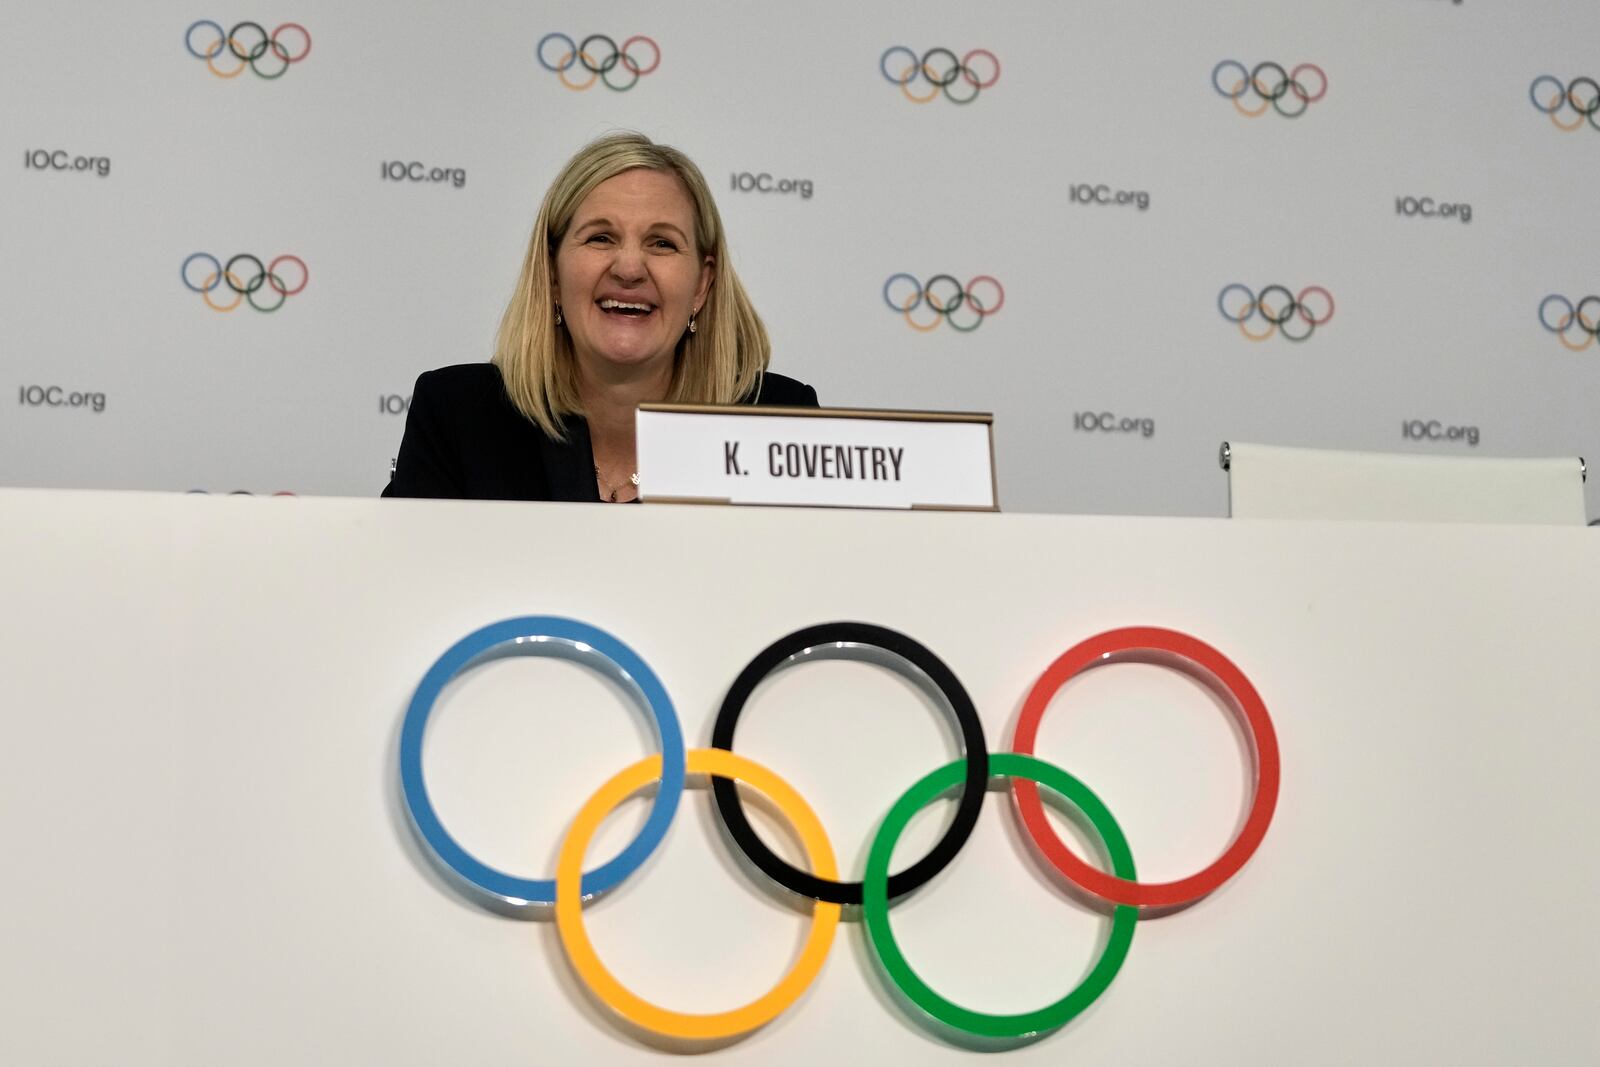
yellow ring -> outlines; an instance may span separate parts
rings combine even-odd
[[[585,53],[579,53],[579,57],[574,57],[572,63],[566,63],[568,56],[564,56],[561,61],[565,66],[559,65],[557,70],[559,81],[570,90],[585,91],[591,88],[600,77],[599,71],[591,68],[588,63],[580,63],[579,58],[592,62],[592,58]],[[580,84],[573,83],[566,78],[566,70],[575,65],[580,65],[589,70],[591,76],[587,82]]]
[[[938,327],[944,317],[936,308],[933,320],[927,325],[918,324],[912,317],[912,311],[918,302],[918,298],[908,298],[904,306],[903,315],[907,324],[917,331],[925,333],[930,332]],[[932,307],[931,299],[928,303]]]
[[[1257,90],[1258,94],[1262,96],[1262,104],[1256,111],[1249,111],[1242,107],[1239,102],[1243,95],[1247,84],[1247,80],[1241,80],[1238,85],[1236,94],[1231,98],[1236,109],[1241,114],[1253,118],[1262,116],[1270,105],[1271,101]]]
[[[215,273],[208,277],[201,291],[202,296],[206,304],[214,310],[220,312],[229,312],[237,308],[245,297],[238,287],[239,279],[230,273],[226,276],[231,282],[230,286],[236,294],[232,303],[225,306],[221,306],[213,302],[210,297],[210,293],[220,280]]]
[[[929,79],[932,86],[930,93],[926,96],[920,97],[913,95],[908,87],[917,75],[918,71],[908,71],[907,76],[900,84],[903,92],[907,99],[918,104],[925,104],[933,100],[939,95],[941,88],[939,84]]]
[[[819,901],[814,905],[812,926],[795,964],[765,995],[737,1009],[711,1014],[691,1014],[668,1010],[644,1000],[623,986],[602,964],[583,926],[581,882],[585,852],[600,823],[620,802],[662,777],[662,757],[657,754],[631,765],[606,782],[582,807],[562,842],[557,863],[555,918],[558,931],[573,970],[596,998],[632,1024],[659,1034],[688,1040],[710,1040],[739,1036],[766,1024],[793,1004],[817,977],[829,952],[840,917],[840,905]],[[696,749],[687,753],[687,772],[738,780],[755,788],[771,800],[799,837],[815,874],[828,879],[838,878],[835,856],[819,818],[792,786],[764,767],[724,749]]]
[[[1248,315],[1243,319],[1238,320],[1240,332],[1247,338],[1257,342],[1266,340],[1275,335],[1278,329],[1278,325],[1267,318],[1268,326],[1266,331],[1260,334],[1253,334],[1247,329],[1245,323],[1249,317]]]
[[[1576,352],[1586,350],[1595,339],[1595,335],[1591,334],[1587,330],[1583,330],[1584,339],[1582,343],[1578,345],[1572,345],[1566,339],[1566,328],[1557,332],[1557,336],[1563,346],[1569,350]]]
[[[1585,115],[1581,112],[1578,113],[1576,118],[1571,125],[1564,125],[1556,118],[1559,108],[1548,113],[1553,124],[1559,129],[1565,132],[1572,132],[1582,127],[1585,120]]]
[[[239,76],[246,68],[248,61],[241,60],[239,66],[231,72],[226,73],[218,69],[214,64],[215,57],[221,53],[223,49],[231,43],[231,38],[227,39],[219,39],[215,47],[207,49],[206,63],[211,72],[219,78],[229,79]]]

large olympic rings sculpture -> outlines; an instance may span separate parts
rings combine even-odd
[[[671,697],[648,664],[613,635],[575,619],[541,616],[510,619],[483,627],[458,641],[431,665],[414,693],[401,728],[399,775],[410,821],[430,856],[458,888],[496,910],[526,917],[552,906],[558,934],[579,981],[618,1016],[656,1035],[709,1042],[741,1036],[772,1020],[797,999],[817,976],[831,947],[844,905],[859,905],[869,944],[885,975],[928,1020],[984,1038],[1019,1041],[1043,1035],[1067,1023],[1105,991],[1127,955],[1138,919],[1183,908],[1219,888],[1243,867],[1264,838],[1277,803],[1280,771],[1276,735],[1266,707],[1246,676],[1219,651],[1194,638],[1167,629],[1136,627],[1108,631],[1077,644],[1053,661],[1028,692],[1008,753],[989,753],[977,711],[957,676],[934,653],[901,632],[860,622],[834,622],[795,631],[764,649],[739,674],[721,703],[709,748],[687,750]],[[554,879],[527,879],[498,871],[474,857],[446,831],[431,801],[423,772],[423,744],[428,721],[444,687],[463,670],[507,654],[554,656],[576,661],[615,682],[649,715],[662,751],[620,770],[581,805],[560,846]],[[1220,857],[1196,874],[1166,883],[1138,882],[1130,849],[1114,817],[1083,782],[1032,754],[1043,713],[1062,685],[1083,672],[1112,661],[1152,663],[1182,671],[1217,695],[1248,737],[1255,782],[1245,822]],[[711,776],[716,811],[736,846],[767,879],[814,903],[810,929],[795,965],[772,989],[741,1007],[711,1015],[669,1011],[635,995],[605,967],[584,929],[583,904],[634,874],[665,838],[690,774]],[[926,884],[953,861],[976,825],[990,777],[1009,778],[1023,832],[1046,864],[1110,913],[1111,931],[1097,963],[1071,992],[1038,1011],[1004,1015],[975,1012],[939,995],[916,974],[897,946],[889,923],[891,903]],[[755,687],[773,671],[825,650],[855,650],[939,696],[958,728],[964,756],[920,778],[896,801],[876,830],[861,881],[842,881],[826,832],[802,796],[776,773],[731,751],[738,721]],[[895,843],[912,818],[939,795],[960,789],[955,818],[928,854],[897,873],[888,870]],[[763,794],[797,833],[810,869],[795,868],[767,848],[751,827],[733,784],[737,779]],[[585,871],[586,850],[598,826],[625,798],[657,786],[644,827],[616,856]],[[1105,849],[1110,873],[1082,861],[1045,820],[1040,785],[1082,813]]]
[[[280,255],[265,265],[253,254],[238,254],[223,263],[210,253],[196,252],[185,258],[180,269],[181,280],[187,288],[200,294],[208,307],[217,312],[231,312],[246,302],[258,312],[277,311],[289,297],[303,291],[309,279],[308,268],[300,257],[288,254]],[[224,289],[232,294],[230,301],[224,293],[224,303],[218,303],[211,295]],[[288,272],[292,285],[286,281],[279,268],[292,264],[294,270]],[[264,288],[277,297],[266,296],[258,301],[257,296]],[[193,269],[197,263],[207,267],[203,275]]]
[[[185,49],[194,57],[204,61],[211,73],[220,78],[235,78],[248,68],[261,78],[272,80],[284,75],[291,65],[302,61],[308,56],[312,46],[311,36],[304,26],[297,23],[284,23],[269,33],[258,22],[240,21],[225,33],[219,23],[209,20],[197,20],[188,27],[184,36]],[[230,69],[218,68],[216,61],[225,54],[238,64]],[[201,39],[201,47],[196,47],[195,31],[202,28],[209,30]],[[299,39],[298,51],[291,50],[290,39],[297,34]]]
[[[1540,323],[1547,331],[1556,334],[1562,345],[1572,351],[1582,351],[1590,347],[1600,335],[1600,296],[1590,294],[1575,303],[1560,294],[1550,294],[1539,304],[1538,313]],[[1578,341],[1569,340],[1569,335],[1575,326]]]
[[[630,91],[642,77],[655,71],[661,62],[660,48],[653,39],[642,35],[631,36],[619,47],[613,39],[603,34],[591,34],[578,43],[565,33],[553,32],[542,37],[536,48],[537,61],[546,69],[557,74],[561,84],[571,91],[586,91],[599,82],[616,91]],[[577,83],[569,79],[567,73],[575,64],[588,72],[588,79]],[[565,43],[553,61],[546,53],[546,46],[553,41]],[[645,63],[632,52],[648,46],[649,62]],[[626,78],[620,75],[614,80],[611,72],[620,69],[632,77]]]
[[[880,73],[892,84],[898,85],[907,99],[919,104],[929,103],[941,93],[954,104],[968,104],[975,100],[982,90],[992,87],[999,79],[1001,72],[1000,61],[990,50],[980,48],[971,50],[959,59],[951,49],[940,47],[930,48],[919,56],[906,46],[891,46],[880,55]],[[927,89],[915,88],[918,82],[926,82]],[[896,60],[891,67],[891,57]]]
[[[1252,118],[1261,116],[1270,108],[1286,118],[1298,118],[1314,103],[1321,100],[1328,90],[1328,78],[1317,64],[1303,63],[1288,71],[1280,64],[1269,61],[1259,63],[1249,70],[1240,62],[1231,59],[1218,62],[1211,74],[1211,83],[1216,92],[1232,101],[1238,113]],[[1247,95],[1257,97],[1261,103],[1247,107],[1244,102]],[[1309,81],[1305,75],[1315,75]]]
[[[1590,77],[1577,77],[1565,84],[1551,75],[1540,75],[1530,84],[1529,96],[1534,108],[1547,114],[1554,125],[1565,132],[1574,132],[1586,123],[1600,131],[1600,82]],[[1563,121],[1561,115],[1569,109],[1575,114],[1569,121]]]
[[[1259,295],[1240,283],[1229,283],[1218,293],[1217,308],[1225,319],[1236,324],[1243,335],[1253,341],[1264,341],[1276,334],[1295,342],[1305,341],[1321,326],[1326,324],[1334,314],[1335,304],[1331,292],[1320,286],[1308,286],[1295,295],[1282,285],[1263,286]],[[1255,317],[1265,323],[1265,328],[1253,332],[1248,324]]]
[[[931,332],[943,321],[959,332],[971,332],[1003,307],[1006,293],[998,280],[988,275],[974,276],[964,287],[953,275],[938,274],[922,283],[908,273],[896,273],[887,278],[882,289],[883,299],[892,311],[902,314],[909,325],[919,332]],[[918,322],[915,311],[924,304],[933,312],[933,318]],[[979,291],[980,284],[987,287],[980,298]],[[905,295],[894,295],[897,290]]]

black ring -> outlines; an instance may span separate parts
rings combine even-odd
[[[1256,300],[1256,306],[1265,320],[1275,325],[1281,325],[1289,319],[1299,308],[1293,294],[1282,285],[1268,285],[1262,289]],[[1287,302],[1281,316],[1276,318],[1269,312],[1266,306],[1266,295],[1273,290],[1281,291],[1285,294]]]
[[[1579,325],[1580,329],[1600,337],[1600,308],[1597,308],[1596,313],[1588,319],[1595,324],[1593,327],[1584,325],[1585,315],[1582,309],[1592,302],[1600,305],[1600,296],[1590,295],[1585,297],[1577,303],[1574,309],[1574,321]]]
[[[238,254],[229,259],[223,269],[223,279],[235,293],[249,294],[257,290],[265,283],[267,272],[265,266],[259,258],[250,254]],[[243,259],[250,260],[256,265],[256,273],[252,279],[241,288],[232,282],[232,268],[235,263]]]
[[[962,737],[966,767],[964,785],[953,821],[939,841],[921,860],[887,878],[887,896],[892,900],[921,887],[938,874],[957,856],[974,827],[982,806],[988,778],[989,755],[980,720],[968,693],[948,666],[926,647],[898,631],[861,622],[835,622],[803,628],[775,641],[750,661],[737,677],[725,697],[713,729],[712,747],[732,751],[737,720],[757,685],[786,660],[811,648],[836,643],[870,646],[892,654],[921,670],[949,702]],[[754,831],[743,810],[734,781],[714,777],[712,787],[720,819],[742,852],[766,875],[785,888],[804,897],[844,905],[860,905],[864,896],[861,881],[834,882],[795,868],[771,851]]]
[[[579,60],[585,68],[592,72],[603,75],[617,65],[620,55],[620,51],[615,41],[607,35],[601,34],[592,34],[582,40],[578,48]],[[611,54],[597,66],[592,65],[588,52],[588,45],[595,40],[604,40],[610,46]]]
[[[1600,110],[1600,82],[1588,77],[1576,77],[1569,83],[1563,94],[1565,101],[1581,114],[1590,117]],[[1588,108],[1581,107],[1573,94],[1579,83],[1586,83],[1594,89],[1594,96]]]
[[[226,42],[229,51],[238,59],[245,62],[252,62],[265,54],[269,46],[270,36],[262,25],[248,21],[241,21],[233,26],[228,32]],[[253,27],[261,36],[261,41],[256,45],[251,46],[248,54],[242,54],[234,47],[234,36],[243,27]]]
[[[930,307],[938,313],[948,316],[961,307],[966,297],[965,289],[957,279],[947,274],[940,274],[932,277],[923,285],[924,298]],[[945,303],[937,302],[932,292],[933,285],[940,280],[948,280],[955,286],[956,292],[950,302]]]
[[[946,86],[953,82],[963,68],[960,60],[951,49],[941,47],[934,47],[925,52],[920,61],[919,68],[924,76],[933,84],[942,87]],[[946,75],[942,79],[936,79],[930,71],[928,65],[928,59],[937,53],[942,53],[949,56],[951,61],[951,66]]]
[[[1250,85],[1256,93],[1266,99],[1275,101],[1284,95],[1288,91],[1291,81],[1288,73],[1280,64],[1270,61],[1264,61],[1253,68],[1250,75]],[[1274,92],[1270,94],[1262,91],[1258,83],[1258,77],[1261,71],[1266,68],[1273,68],[1280,74],[1281,80]]]

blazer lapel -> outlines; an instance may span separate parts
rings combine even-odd
[[[586,421],[580,417],[572,416],[564,420],[563,427],[567,433],[567,441],[561,442],[552,440],[542,433],[538,433],[540,456],[544,469],[550,501],[599,502],[598,489],[594,475],[591,443]]]

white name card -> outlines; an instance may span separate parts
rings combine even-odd
[[[643,501],[888,508],[928,508],[958,510],[998,510],[992,447],[992,415],[978,414],[831,409],[649,404],[640,406],[636,422],[640,496]]]

